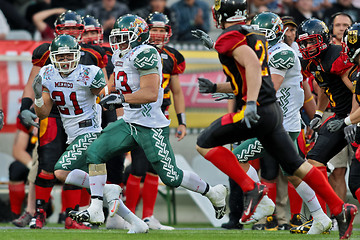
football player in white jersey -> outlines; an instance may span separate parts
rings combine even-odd
[[[54,103],[58,107],[65,131],[68,136],[68,146],[66,150],[55,165],[55,175],[60,181],[77,186],[89,188],[89,183],[86,179],[87,173],[87,168],[85,152],[88,147],[100,134],[101,130],[101,106],[96,103],[96,98],[102,89],[106,84],[103,72],[99,67],[92,65],[85,65],[79,64],[80,56],[80,46],[74,37],[67,35],[60,35],[53,40],[50,46],[50,58],[52,63],[41,68],[39,74],[35,77],[33,85],[35,96],[35,110],[40,119],[46,118],[49,114]],[[130,229],[129,233],[140,233],[148,231],[148,226],[133,214],[122,202],[119,198],[121,189],[118,185],[112,184],[106,184],[104,194],[108,202],[111,216],[119,214],[132,225]]]
[[[162,72],[161,58],[157,50],[152,46],[145,44],[149,38],[149,29],[147,23],[141,18],[135,15],[126,15],[119,18],[116,22],[109,38],[110,44],[114,52],[112,59],[115,69],[110,81],[114,81],[117,92],[104,97],[100,103],[107,109],[123,106],[124,110],[124,117],[107,126],[99,137],[92,143],[87,152],[87,161],[89,165],[89,178],[91,190],[91,204],[89,208],[83,211],[70,213],[74,219],[81,222],[85,221],[102,223],[104,219],[102,208],[104,186],[107,176],[105,164],[113,155],[123,152],[127,152],[137,146],[141,146],[152,165],[164,183],[169,186],[176,187],[181,186],[204,195],[211,201],[215,209],[217,219],[225,215],[227,188],[220,184],[212,187],[196,174],[192,172],[182,170],[177,167],[174,154],[169,142],[169,121],[164,115],[161,110],[163,95],[163,88],[161,88]]]

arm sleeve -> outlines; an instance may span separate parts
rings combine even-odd
[[[229,56],[233,55],[232,54],[233,50],[242,45],[246,45],[247,44],[246,40],[246,36],[237,31],[234,30],[226,33],[220,36],[218,40],[217,40],[215,44],[215,48],[219,54],[223,54]]]
[[[105,87],[106,83],[105,81],[105,77],[103,71],[100,69],[99,69],[92,82],[90,88],[101,88]]]

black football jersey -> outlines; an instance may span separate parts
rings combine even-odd
[[[353,94],[343,82],[341,76],[354,65],[349,61],[347,56],[342,50],[342,46],[330,44],[327,50],[321,54],[318,58],[307,60],[302,60],[303,71],[305,75],[312,74],[319,86],[323,89],[325,93],[328,97],[331,105],[335,113],[341,117],[346,117],[347,114],[350,113],[352,105],[352,98]]]
[[[105,68],[106,68],[107,75],[110,79],[111,74],[113,73],[114,67],[114,66],[111,60],[113,53],[111,48],[110,47],[106,47],[104,46],[102,47],[105,52],[107,56],[107,60],[108,60]]]
[[[88,65],[95,65],[101,68],[107,67],[108,58],[103,48],[99,46],[87,44],[80,44],[81,48],[80,53],[81,51],[81,56],[79,64]],[[51,64],[50,55],[50,51],[49,49],[50,43],[43,43],[36,48],[33,52],[32,58],[32,62],[34,66],[42,67],[46,65]],[[54,104],[50,113],[49,117],[60,117],[58,110],[55,104]]]
[[[232,55],[233,50],[242,45],[247,45],[253,49],[258,57],[262,68],[262,82],[257,101],[260,106],[275,102],[276,100],[276,93],[272,81],[267,61],[268,57],[267,48],[268,50],[268,44],[263,34],[246,25],[237,24],[225,29],[218,38],[215,44],[215,48],[218,52],[220,61],[223,66],[223,70],[231,84],[236,98],[236,105],[239,110],[247,100],[247,88],[245,72],[245,68],[236,62]]]
[[[360,105],[360,80],[359,82],[360,74],[360,66],[356,65],[351,69],[351,71],[349,73],[349,78],[353,84],[355,89],[354,92],[356,96],[356,100],[359,105]]]
[[[162,59],[163,65],[163,77],[162,86],[164,90],[164,94],[162,108],[163,112],[171,103],[170,92],[170,87],[171,75],[175,75],[183,73],[185,70],[186,65],[185,60],[182,54],[175,49],[171,47],[166,46],[160,51],[160,55]]]

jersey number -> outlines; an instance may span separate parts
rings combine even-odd
[[[55,102],[60,112],[61,113],[65,115],[70,115],[70,112],[68,108],[64,107],[62,107],[66,105],[64,93],[60,91],[56,91],[52,92],[52,98],[55,99]],[[73,104],[75,116],[83,113],[83,111],[80,107],[77,100],[76,96],[76,92],[71,92],[69,97]]]
[[[116,80],[119,81],[120,81],[121,86],[121,90],[122,94],[127,94],[132,93],[132,91],[130,87],[127,82],[128,81],[127,74],[123,71],[119,71],[116,76]],[[125,91],[124,89],[125,87]]]
[[[264,44],[261,40],[257,40],[256,44],[255,45],[255,49],[256,51],[260,51],[260,58],[259,58],[261,66],[262,66],[262,76],[268,76],[269,74],[268,67],[263,65],[265,59],[266,61],[268,60],[264,58],[266,57],[266,49],[268,49],[268,42],[266,42],[266,46],[264,46]]]

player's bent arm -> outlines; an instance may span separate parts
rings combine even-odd
[[[344,83],[348,88],[351,92],[354,92],[354,86],[353,84],[348,77],[349,73],[351,70],[351,68],[349,68],[346,72],[341,75],[341,78]]]
[[[32,156],[25,150],[27,149],[30,136],[29,134],[23,131],[19,130],[18,129],[15,136],[15,140],[13,146],[12,154],[14,158],[22,163],[27,166],[32,163]]]
[[[34,100],[35,97],[34,92],[32,87],[33,81],[35,77],[39,72],[41,68],[41,67],[36,66],[32,66],[32,68],[27,82],[24,89],[23,93],[22,98],[29,98],[33,100]]]
[[[171,75],[170,86],[171,91],[173,95],[174,102],[174,106],[176,114],[183,113],[185,112],[185,102],[184,97],[180,83],[179,79],[179,75]]]
[[[275,90],[278,91],[282,83],[283,83],[284,77],[280,75],[276,74],[271,74],[271,78],[274,85]]]
[[[329,100],[323,89],[321,89],[318,91],[317,106],[317,110],[322,111],[320,112],[324,112],[326,109],[329,103]]]
[[[314,115],[316,111],[316,103],[314,97],[312,93],[308,82],[307,81],[303,81],[303,83],[304,97],[305,101],[304,102],[303,107],[307,115],[310,117],[314,116]]]
[[[155,73],[149,73],[151,74],[141,75],[140,78],[140,89],[137,91],[133,93],[129,94],[124,94],[125,100],[126,103],[137,104],[143,104],[147,103],[156,102],[157,100],[160,83],[160,78],[159,74]]]
[[[233,93],[233,90],[231,86],[230,82],[226,82],[224,83],[217,83],[217,85],[216,92],[225,93]]]
[[[35,106],[35,112],[37,116],[38,116],[40,120],[44,119],[48,117],[51,111],[53,104],[53,102],[50,96],[49,90],[45,87],[43,87],[43,89],[42,98],[44,103],[43,104],[41,107],[38,107],[35,103],[34,108]]]
[[[246,79],[247,89],[247,101],[257,101],[262,81],[261,70],[261,66],[258,58],[253,49],[246,45],[242,45],[238,47],[232,52],[233,56],[238,63],[245,68]]]

